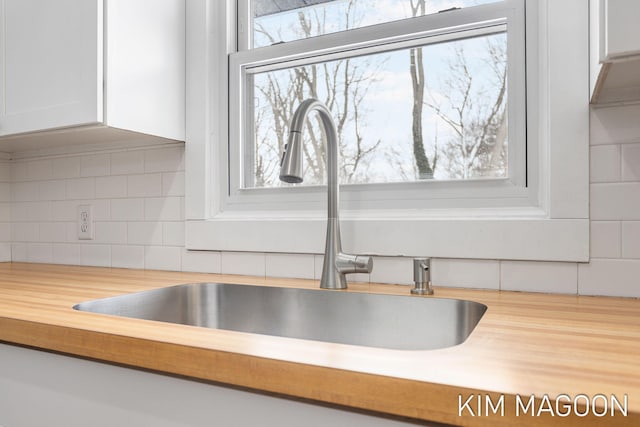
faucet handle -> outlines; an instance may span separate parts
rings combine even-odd
[[[357,255],[356,254],[354,263],[355,265],[355,273],[371,273],[373,266],[373,260],[371,256]]]
[[[336,267],[339,272],[343,274],[360,273],[371,273],[373,266],[373,260],[371,256],[358,255],[354,255],[342,253],[339,253],[336,258]]]

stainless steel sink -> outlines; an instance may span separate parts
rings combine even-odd
[[[405,350],[426,350],[454,346],[465,341],[486,311],[486,305],[464,300],[371,294],[215,283],[198,283],[181,285],[85,302],[73,306],[75,310],[227,330],[354,345]]]

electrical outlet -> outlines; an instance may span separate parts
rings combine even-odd
[[[78,205],[78,240],[93,240],[94,238],[93,209],[91,205]]]

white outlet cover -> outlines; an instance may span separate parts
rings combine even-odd
[[[92,205],[79,205],[77,212],[77,220],[78,240],[94,240],[93,208]]]

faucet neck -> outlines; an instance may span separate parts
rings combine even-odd
[[[316,99],[311,98],[302,102],[296,111],[291,122],[290,132],[295,132],[302,133],[305,121],[311,111],[317,111],[320,117],[326,141],[326,157],[325,162],[327,174],[328,198],[328,218],[339,219],[339,194],[338,171],[338,142],[336,126],[331,113],[323,103]]]

